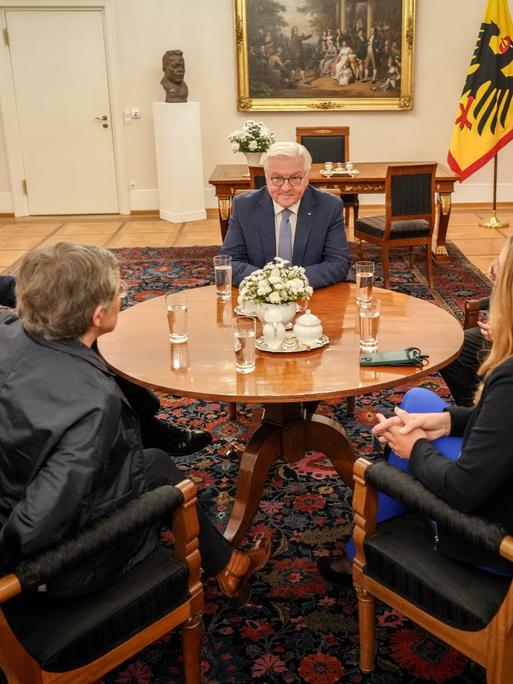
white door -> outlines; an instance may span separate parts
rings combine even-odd
[[[117,192],[102,11],[95,10],[63,11],[59,10],[6,10],[5,15],[9,38],[9,46],[28,199],[29,213],[34,215],[53,214],[116,213],[119,209]]]

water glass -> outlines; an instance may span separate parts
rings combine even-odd
[[[188,338],[187,327],[187,299],[185,293],[179,291],[178,293],[166,294],[165,298],[169,331],[169,338],[171,343],[181,343],[186,342]]]
[[[364,352],[376,352],[378,345],[381,301],[375,298],[371,302],[360,305],[359,310],[360,334],[360,350]]]
[[[213,257],[216,292],[217,298],[223,300],[231,300],[232,276],[232,256],[220,255]]]
[[[233,322],[233,338],[235,357],[235,366],[237,371],[241,373],[252,373],[255,369],[255,354],[256,332],[256,321],[252,318],[238,316]]]
[[[358,304],[368,304],[372,299],[372,294],[374,274],[375,264],[371,261],[360,261],[355,264],[357,294],[356,299]]]

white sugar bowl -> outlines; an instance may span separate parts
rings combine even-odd
[[[323,335],[323,330],[320,319],[309,311],[308,309],[305,314],[297,318],[296,322],[293,328],[294,334],[299,341],[305,343],[303,344],[311,345],[319,339]]]

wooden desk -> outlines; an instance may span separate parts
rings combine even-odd
[[[342,193],[375,194],[385,192],[385,179],[388,165],[402,162],[368,162],[366,163],[355,163],[355,167],[360,173],[356,176],[334,176],[327,178],[320,175],[323,164],[313,164],[310,174],[310,184],[319,187],[338,187]],[[249,189],[249,176],[245,176],[248,170],[246,165],[221,164],[216,166],[209,180],[214,187],[217,198],[222,239],[224,240],[231,211],[232,198],[237,190]],[[448,261],[448,254],[445,245],[447,230],[451,209],[451,197],[457,177],[452,172],[438,163],[436,179],[437,202],[439,206],[439,214],[437,238],[437,242],[433,257],[436,262]]]
[[[310,309],[320,317],[330,342],[326,347],[308,352],[284,354],[257,352],[256,371],[246,375],[235,372],[231,323],[238,290],[234,290],[233,302],[224,303],[216,301],[214,285],[187,291],[189,342],[177,345],[169,344],[164,297],[158,297],[140,303],[122,312],[116,330],[98,339],[101,354],[118,374],[146,387],[168,391],[176,395],[211,400],[264,404],[265,412],[242,457],[234,505],[225,535],[239,543],[249,527],[260,502],[268,470],[277,459],[294,462],[302,458],[306,450],[318,450],[326,454],[343,480],[351,487],[355,454],[343,428],[335,421],[324,416],[306,414],[303,405],[304,401],[340,398],[391,387],[420,377],[445,365],[456,356],[463,342],[463,332],[457,320],[444,310],[432,304],[397,292],[375,289],[382,302],[380,350],[385,351],[417,346],[430,356],[430,364],[424,368],[392,367],[360,368],[355,286],[345,283],[315,291]]]

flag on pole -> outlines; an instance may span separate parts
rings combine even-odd
[[[507,0],[489,0],[460,100],[448,156],[449,166],[463,181],[494,157],[498,151],[513,138],[513,25]]]

